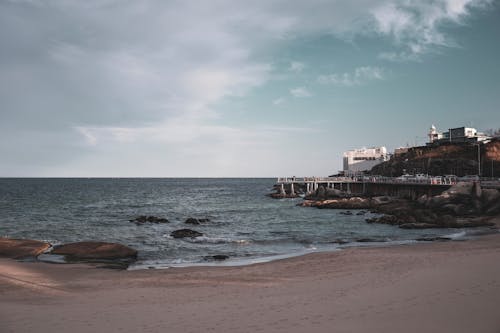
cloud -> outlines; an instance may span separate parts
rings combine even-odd
[[[284,103],[285,101],[286,100],[282,97],[275,99],[272,101],[273,105],[280,105]]]
[[[437,0],[432,2],[426,1],[388,1],[380,3],[371,13],[374,19],[375,30],[378,34],[390,37],[394,40],[395,44],[403,49],[396,52],[382,52],[379,57],[386,60],[396,61],[419,60],[422,55],[443,47],[457,47],[457,42],[441,30],[447,23],[462,24],[473,9],[486,7],[491,4],[493,0]]]
[[[255,89],[269,82],[274,71],[272,66],[281,50],[318,36],[331,35],[336,37],[367,35],[371,38],[389,38],[395,47],[380,54],[380,58],[392,60],[418,58],[438,47],[455,46],[455,42],[444,33],[442,27],[445,23],[462,24],[474,9],[490,4],[485,0],[460,0],[399,1],[391,0],[288,1],[280,0],[251,2],[222,0],[211,2],[150,0],[146,1],[95,0],[84,1],[41,0],[37,1],[0,1],[0,108],[0,140],[24,151],[23,157],[2,144],[0,153],[5,159],[0,167],[0,175],[8,175],[1,166],[34,165],[32,176],[37,174],[36,164],[50,165],[54,168],[76,161],[72,166],[84,170],[99,159],[109,159],[109,165],[102,165],[103,170],[111,168],[114,150],[124,154],[131,159],[152,157],[168,165],[168,155],[158,158],[158,151],[172,152],[183,166],[221,157],[226,166],[231,159],[224,154],[236,147],[251,154],[254,161],[265,161],[259,149],[261,138],[277,140],[261,129],[269,120],[262,117],[260,126],[249,129],[247,123],[236,120],[232,126],[222,126],[217,122],[226,116],[217,105],[231,99],[245,98]],[[351,86],[383,79],[386,72],[376,67],[361,67],[350,73],[325,75],[320,80],[326,83]],[[178,151],[180,144],[192,151],[201,146],[215,154],[198,159]],[[284,72],[303,73],[314,65],[291,60]],[[300,83],[293,83],[290,94],[295,97],[309,97],[313,94]],[[279,106],[286,99],[278,98],[272,102]],[[236,140],[229,150],[225,140]]]
[[[318,82],[324,84],[332,84],[338,86],[342,86],[349,87],[361,85],[371,81],[383,80],[385,77],[385,73],[384,69],[377,67],[364,66],[356,68],[353,73],[332,74],[326,75],[322,75],[318,77]]]
[[[303,87],[299,87],[291,89],[289,91],[292,96],[296,98],[304,98],[311,97],[312,95],[312,94],[307,88]]]
[[[301,62],[296,61],[292,61],[290,64],[289,71],[293,72],[298,73],[303,71],[305,67],[305,64]]]

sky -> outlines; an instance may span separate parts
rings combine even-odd
[[[158,1],[114,0],[0,0],[0,177],[240,177],[327,176],[342,169],[342,152],[351,149],[384,145],[390,150],[402,146],[423,145],[432,123],[440,130],[470,125],[481,131],[500,128],[500,2],[492,0],[264,0]]]

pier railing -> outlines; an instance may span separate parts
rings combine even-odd
[[[396,177],[366,176],[355,176],[351,177],[279,177],[276,184],[289,184],[296,183],[294,184],[321,183],[374,183],[397,184],[414,184],[437,185],[453,185],[457,183],[457,178],[437,177]]]

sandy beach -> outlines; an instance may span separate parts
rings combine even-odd
[[[318,253],[272,262],[241,267],[211,267],[173,268],[161,270],[121,271],[77,265],[64,265],[41,263],[22,263],[6,259],[0,260],[0,332],[7,332],[230,332],[441,332],[500,332],[500,319],[498,305],[500,301],[500,235],[490,235],[467,241],[422,243],[413,245],[373,248],[356,248],[330,253]]]

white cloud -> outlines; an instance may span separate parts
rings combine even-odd
[[[157,156],[158,150],[177,150],[180,143],[194,152],[198,146],[215,154],[204,158],[227,161],[228,141],[235,140],[230,148],[245,150],[254,161],[265,161],[259,150],[259,143],[276,137],[261,129],[249,130],[243,121],[232,128],[214,125],[223,115],[216,105],[228,97],[245,97],[253,89],[269,82],[277,49],[320,35],[350,36],[363,35],[387,37],[394,41],[394,49],[381,53],[380,58],[394,60],[416,59],[438,47],[456,45],[442,30],[443,23],[461,24],[470,15],[471,9],[492,2],[488,0],[352,0],[322,1],[277,0],[252,2],[221,0],[214,2],[186,1],[131,1],[99,0],[91,1],[41,0],[36,2],[28,1],[0,2],[0,54],[0,128],[26,129],[35,138],[42,137],[39,132],[50,133],[50,140],[41,140],[32,152],[23,150],[24,159],[35,151],[48,151],[47,161],[55,165],[88,153],[89,161],[96,150],[111,151],[125,145],[141,145],[137,151],[130,150],[126,156]],[[350,73],[325,75],[320,78],[320,82],[351,86],[384,79],[386,73],[378,67],[361,67]],[[302,73],[314,65],[292,60],[285,73]],[[71,142],[66,148],[67,155],[55,157],[61,149],[51,149],[56,135],[59,143]],[[313,94],[305,86],[289,90],[293,97],[309,97]],[[85,151],[78,151],[68,136],[76,134]],[[1,141],[16,144],[16,138],[2,131]],[[274,105],[283,104],[285,97],[273,100]],[[186,157],[184,166],[193,161]]]
[[[293,72],[298,73],[303,71],[305,67],[305,64],[301,62],[296,61],[292,61],[290,64],[289,71]]]
[[[348,87],[360,85],[364,84],[370,81],[382,80],[385,78],[384,73],[384,69],[377,67],[364,66],[356,68],[352,73],[332,74],[326,75],[322,75],[318,77],[318,82],[324,84],[332,84],[338,86],[344,86]]]
[[[312,94],[307,88],[303,87],[299,87],[291,89],[289,91],[292,96],[296,98],[302,98],[311,97],[312,95]]]
[[[272,105],[280,105],[284,103],[285,101],[286,100],[282,97],[276,99],[274,99],[272,103],[274,104]]]
[[[383,59],[396,61],[419,60],[422,55],[443,47],[453,47],[457,45],[456,41],[442,31],[442,26],[448,23],[461,24],[470,13],[471,9],[489,5],[493,0],[438,0],[430,2],[426,1],[382,1],[371,13],[374,19],[376,32],[392,38],[398,46],[404,49],[397,52],[382,52],[379,57]]]

